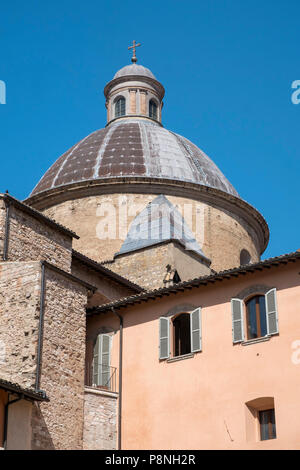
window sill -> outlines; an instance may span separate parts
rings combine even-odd
[[[269,341],[271,339],[271,335],[267,335],[267,336],[252,339],[241,342],[241,345],[244,346],[245,346],[262,342]]]
[[[179,356],[174,357],[167,359],[167,362],[170,363],[179,361],[187,359],[192,358],[194,357],[194,353],[191,353],[187,354]]]

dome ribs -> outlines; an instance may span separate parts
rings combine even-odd
[[[171,179],[183,182],[190,182],[214,188],[238,197],[237,192],[210,158],[190,141],[152,122],[130,118],[111,124],[104,129],[96,131],[78,143],[60,157],[45,174],[33,191],[32,195],[70,184],[75,183],[113,177],[140,177]]]
[[[102,156],[101,165],[97,177],[106,176],[139,175],[145,175],[146,169],[144,162],[143,148],[138,124],[120,124],[122,125],[117,125],[106,145]]]

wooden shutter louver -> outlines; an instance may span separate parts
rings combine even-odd
[[[98,386],[104,386],[109,387],[110,375],[110,361],[111,341],[112,339],[110,335],[104,334],[100,334],[97,338],[94,348],[93,367],[93,385]]]
[[[244,332],[243,309],[244,311],[243,305],[243,301],[239,299],[232,299],[231,301],[232,317],[232,325],[233,343],[236,343],[244,341]]]
[[[199,307],[190,314],[191,318],[190,319],[191,341],[191,352],[195,352],[203,350],[202,349],[202,341],[201,320],[201,308]]]
[[[267,324],[267,330],[269,335],[277,334],[278,332],[278,312],[277,307],[276,288],[274,288],[270,290],[265,294],[266,310]]]
[[[159,358],[161,359],[165,359],[169,358],[170,352],[170,331],[169,318],[165,317],[161,317],[160,319],[159,338]]]

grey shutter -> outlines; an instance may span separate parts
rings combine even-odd
[[[236,343],[244,341],[244,327],[243,312],[244,308],[243,301],[239,299],[232,299],[231,301],[232,317],[232,325],[233,343]]]
[[[277,305],[276,292],[276,288],[273,288],[265,294],[266,308],[267,326],[267,330],[269,335],[276,334],[278,333],[278,316]]]
[[[111,336],[106,334],[98,335],[94,349],[93,370],[93,385],[105,386],[110,388],[110,360],[111,340]]]
[[[100,339],[101,335],[98,335],[97,338],[96,342],[94,346],[93,357],[93,372],[92,370],[93,378],[92,383],[94,386],[99,385],[99,381],[98,376],[99,378],[99,372],[100,354]]]
[[[165,317],[161,317],[160,319],[159,336],[159,358],[161,359],[165,359],[169,358],[170,352],[170,336],[169,332],[170,328],[169,323],[169,318]]]
[[[190,319],[191,341],[191,352],[195,352],[203,350],[202,349],[202,343],[201,322],[201,308],[199,307],[190,314],[191,318]]]

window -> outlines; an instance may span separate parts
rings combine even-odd
[[[157,120],[157,112],[158,108],[157,105],[154,100],[150,100],[149,105],[149,117],[153,119]]]
[[[182,314],[178,316],[173,320],[173,326],[174,348],[174,356],[179,356],[191,353],[191,346],[190,323],[190,314]]]
[[[245,403],[246,407],[245,420],[246,418],[246,440],[250,442],[255,442],[276,439],[277,435],[276,429],[275,412],[275,404],[274,397],[259,397]]]
[[[247,321],[247,338],[250,339],[266,336],[268,334],[267,330],[266,309],[265,296],[263,295],[252,297],[247,303],[246,301]]]
[[[110,359],[111,343],[112,337],[107,334],[98,334],[94,347],[93,357],[93,361],[92,382],[93,386],[99,386],[106,387],[110,389],[110,380],[111,376]]]
[[[244,302],[243,300],[236,298],[231,300],[232,318],[233,343],[243,342],[245,339],[245,329],[246,331],[248,340],[263,337],[269,335],[273,335],[278,333],[278,320],[277,301],[276,288],[270,290],[264,295],[257,295]]]
[[[117,99],[115,103],[115,117],[125,116],[123,115],[125,115],[126,103],[126,102],[124,97],[121,97]]]
[[[240,253],[240,266],[250,264],[251,260],[251,256],[249,252],[245,249],[242,249]]]
[[[201,351],[202,347],[201,328],[201,308],[198,308],[190,313],[183,313],[173,318],[165,317],[161,317],[159,324],[160,325],[159,332],[159,359],[167,359],[171,357],[177,357],[191,353]]]
[[[264,410],[259,412],[260,435],[260,439],[263,440],[275,439],[276,437],[275,411],[274,408],[272,409]]]

